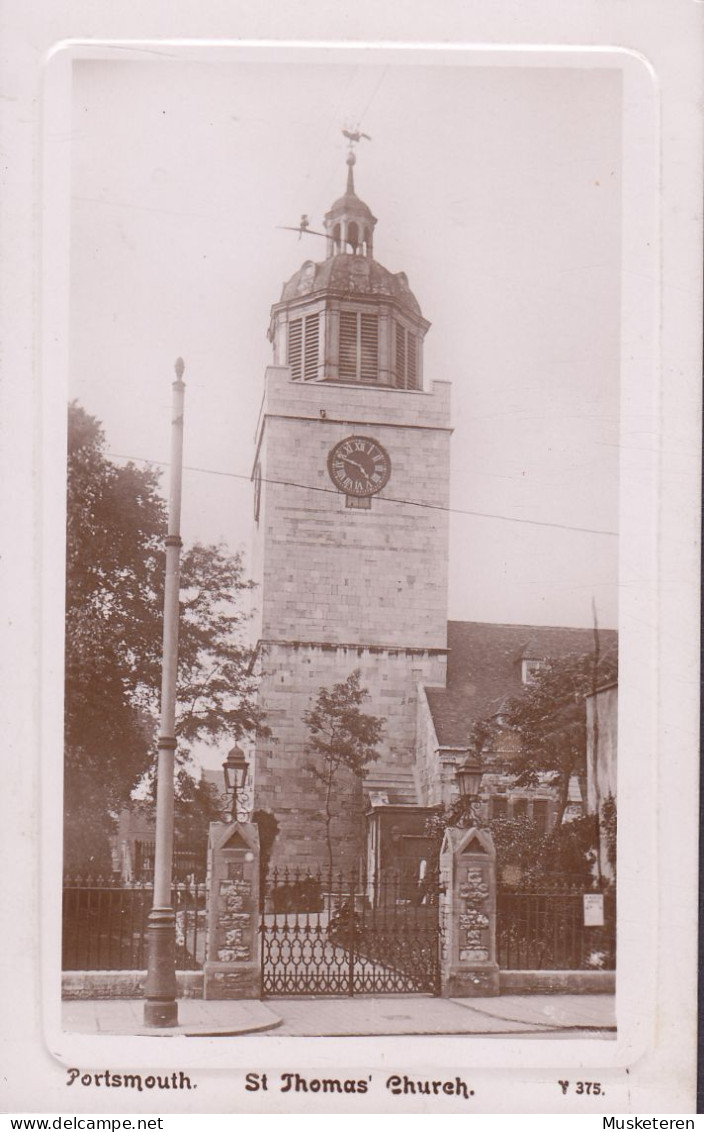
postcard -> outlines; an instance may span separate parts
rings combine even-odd
[[[293,31],[271,9],[237,26],[206,4],[197,23],[101,15],[98,29],[26,14],[16,42],[38,56],[6,81],[18,194],[7,242],[6,530],[9,537],[7,682],[17,710],[11,723],[6,936],[11,940],[5,1107],[11,1112],[187,1114],[203,1113],[676,1114],[695,1112],[699,453],[701,228],[701,7],[691,2],[665,51],[666,6],[653,2],[643,23],[585,4],[581,31],[547,8],[508,31],[508,6],[453,14],[450,40],[417,8],[405,39],[385,26],[389,5]]]

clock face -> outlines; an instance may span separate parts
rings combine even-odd
[[[381,490],[389,480],[391,466],[388,454],[383,447],[371,438],[362,436],[351,436],[341,441],[333,447],[328,456],[328,471],[333,482],[339,490],[350,496],[365,497],[372,496]]]

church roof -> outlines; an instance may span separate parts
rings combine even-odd
[[[466,747],[473,722],[498,714],[505,700],[519,692],[522,686],[522,659],[556,659],[588,653],[593,649],[593,629],[451,621],[448,625],[448,666],[446,687],[425,689],[439,745],[449,747]],[[602,656],[616,653],[618,636],[617,631],[601,629],[599,633]]]
[[[409,287],[406,275],[402,272],[394,274],[369,257],[344,253],[329,257],[318,264],[307,260],[284,286],[280,301],[285,302],[320,291],[340,292],[347,296],[354,295],[383,296],[393,299],[400,306],[420,317],[420,307]]]

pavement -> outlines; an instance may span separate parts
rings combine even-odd
[[[448,999],[407,995],[343,998],[288,998],[232,1001],[183,998],[179,1002],[179,1026],[165,1029],[146,1028],[143,1024],[144,999],[72,999],[63,1003],[63,1029],[72,1032],[111,1035],[178,1036],[228,1036],[254,1034],[264,1036],[348,1036],[459,1035],[551,1037],[589,1037],[616,1038],[614,996],[605,994],[532,995]]]

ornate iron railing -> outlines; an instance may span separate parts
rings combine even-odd
[[[616,943],[615,920],[615,893],[604,893],[604,927],[589,927],[584,925],[583,891],[526,893],[500,891],[497,897],[496,941],[499,967],[508,970],[547,970],[614,969]]]
[[[64,877],[62,927],[62,966],[64,970],[145,970],[147,965],[146,940],[147,919],[153,903],[153,887],[149,884],[117,885],[110,878],[98,877]],[[199,969],[204,962],[206,926],[206,900],[204,884],[177,883],[172,890],[172,903],[176,916],[176,965],[179,970]]]
[[[368,884],[355,874],[349,876],[274,870],[267,885],[261,926],[262,942],[262,994],[272,996],[313,994],[341,995],[393,993],[439,993],[439,926],[436,885],[404,885],[394,876]]]

